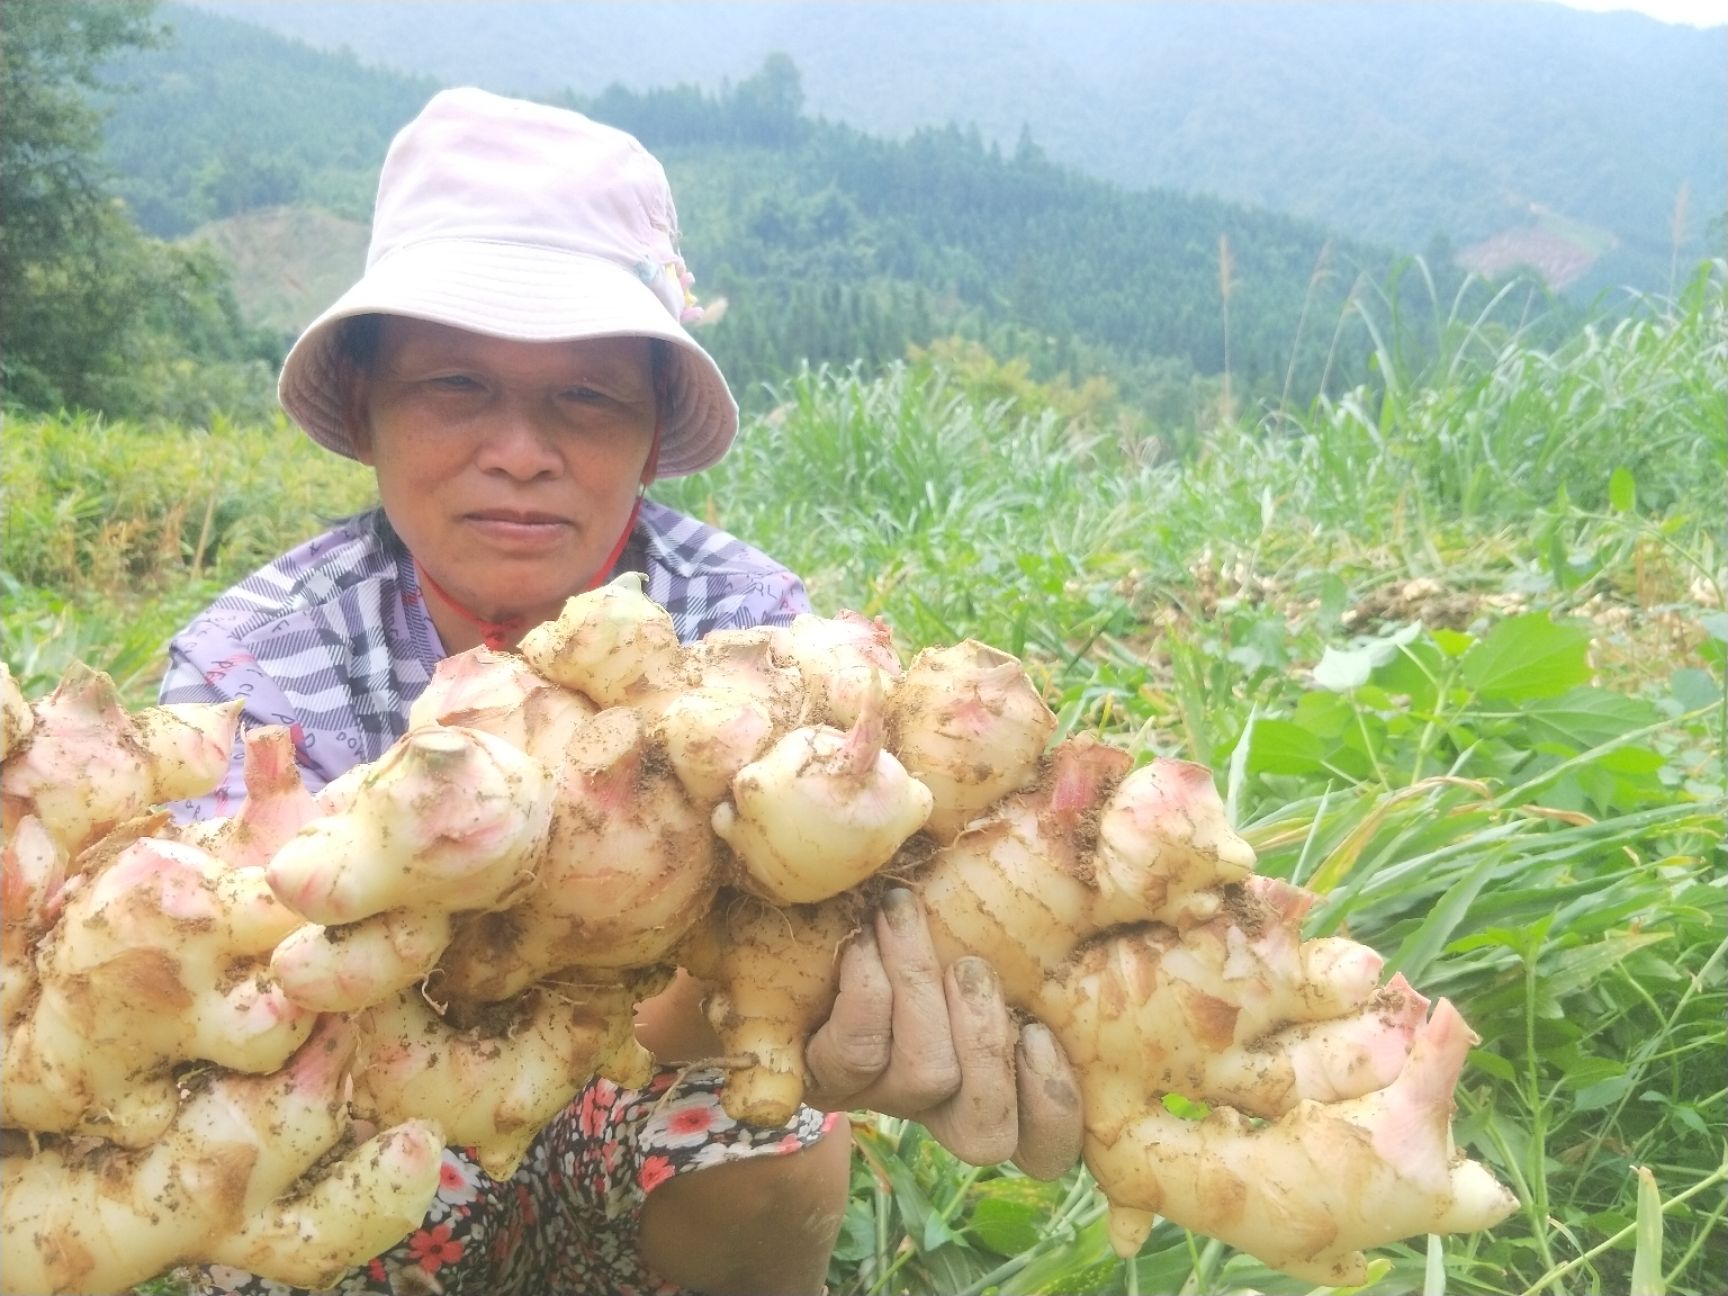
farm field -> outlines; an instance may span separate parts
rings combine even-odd
[[[1491,1233],[1384,1250],[1366,1292],[1711,1292],[1728,1266],[1724,1146],[1728,928],[1723,857],[1725,596],[1723,486],[1728,474],[1728,265],[1708,263],[1679,294],[1540,350],[1504,301],[1473,297],[1424,305],[1433,350],[1404,345],[1406,301],[1355,302],[1376,342],[1373,382],[1329,401],[1275,404],[1171,438],[1146,437],[1105,400],[1084,407],[975,351],[931,352],[874,376],[818,368],[783,384],[719,469],[656,489],[656,496],[735,531],[802,573],[819,611],[853,608],[886,619],[904,650],[972,636],[1025,657],[1067,732],[1095,731],[1142,753],[1206,762],[1261,868],[1319,893],[1308,934],[1346,933],[1377,948],[1424,993],[1452,997],[1481,1037],[1459,1092],[1457,1139],[1517,1193],[1523,1209]],[[169,634],[217,591],[370,497],[366,473],[317,450],[287,423],[181,427],[14,415],[3,444],[2,655],[34,697],[76,659],[110,672],[134,706],[152,700]],[[858,1119],[854,1192],[830,1286],[840,1293],[1299,1292],[1310,1289],[1165,1223],[1128,1264],[1110,1255],[1101,1208],[1082,1172],[1054,1185],[957,1164],[910,1123]]]

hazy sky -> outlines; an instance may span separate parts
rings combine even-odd
[[[1622,10],[1637,11],[1666,22],[1686,24],[1701,27],[1728,25],[1728,0],[1558,0],[1572,7],[1591,11]]]

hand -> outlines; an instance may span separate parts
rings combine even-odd
[[[843,951],[838,995],[828,1021],[812,1035],[805,1054],[812,1081],[806,1102],[828,1110],[868,1109],[922,1123],[944,1147],[968,1164],[987,1165],[1009,1160],[1035,1178],[1052,1179],[1066,1172],[1079,1158],[1083,1128],[1078,1084],[1068,1061],[1048,1028],[1034,1021],[1017,1030],[994,970],[982,957],[964,957],[942,970],[921,906],[909,889],[890,890],[873,922]]]

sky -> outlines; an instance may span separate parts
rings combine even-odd
[[[1728,26],[1728,0],[1557,0],[1571,7],[1591,11],[1636,11],[1665,22],[1685,24],[1698,27]]]

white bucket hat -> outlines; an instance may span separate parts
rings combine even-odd
[[[669,361],[657,475],[691,474],[719,461],[737,434],[737,405],[715,361],[686,333],[682,322],[699,317],[678,246],[677,218],[664,169],[634,137],[574,112],[464,88],[441,92],[394,138],[381,173],[363,278],[304,330],[285,360],[278,387],[281,404],[313,439],[339,454],[354,457],[344,410],[338,339],[342,319],[376,313],[415,317],[493,336],[531,342],[637,335],[664,340]]]

